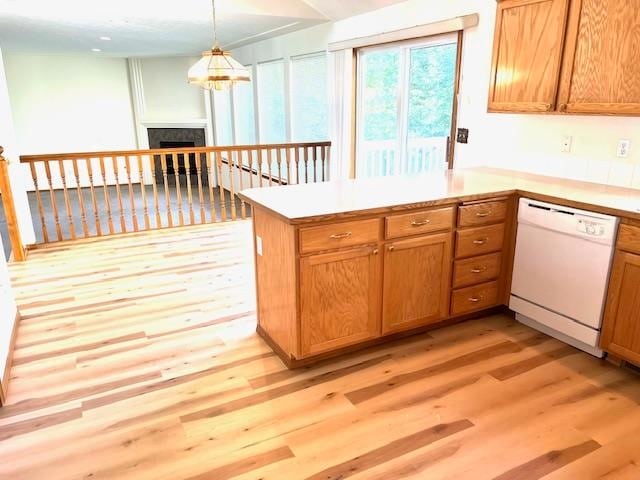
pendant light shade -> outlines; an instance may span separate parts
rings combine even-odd
[[[212,17],[214,44],[210,51],[203,52],[202,58],[191,67],[188,71],[188,82],[202,87],[208,89],[223,90],[231,87],[235,82],[242,81],[250,81],[249,70],[230,56],[230,52],[225,52],[218,46],[216,26],[216,19],[215,0],[212,0]]]
[[[214,47],[209,51],[203,52],[203,57],[188,70],[188,79],[189,83],[196,84],[208,89],[222,90],[230,87],[234,82],[243,81],[250,81],[248,69],[231,57],[229,52],[224,52],[218,47]]]

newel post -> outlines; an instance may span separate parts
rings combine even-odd
[[[8,168],[8,163],[3,155],[4,149],[0,145],[0,192],[6,218],[13,257],[14,261],[24,261],[26,258],[26,254],[20,233],[14,199],[11,188],[9,173]]]

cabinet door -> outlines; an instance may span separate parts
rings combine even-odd
[[[601,347],[606,351],[610,352],[636,364],[640,364],[640,256],[623,252],[617,252],[614,261],[611,277],[601,343]]]
[[[547,112],[555,109],[558,80],[559,81],[568,5],[568,0],[505,0],[498,3],[496,21],[489,101],[489,111],[522,112]]]
[[[383,324],[383,333],[403,330],[436,322],[447,317],[450,295],[450,285],[452,254],[452,233],[444,233],[415,239],[395,242],[386,246],[384,256]]]
[[[558,110],[570,113],[579,113],[631,115],[640,114],[640,51],[638,47],[638,36],[640,29],[640,0],[572,0],[567,31],[565,56],[558,100]]]
[[[350,250],[309,256],[301,259],[300,271],[301,351],[303,357],[309,356],[336,349],[380,336],[380,277],[381,257],[374,246]]]

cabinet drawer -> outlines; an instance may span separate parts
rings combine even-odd
[[[631,225],[621,224],[618,235],[617,245],[617,249],[620,250],[627,251],[635,253],[640,254],[640,228]]]
[[[494,306],[498,303],[498,295],[499,289],[497,281],[456,290],[452,293],[452,299],[451,314],[454,316]]]
[[[380,219],[371,219],[339,223],[315,227],[301,228],[299,232],[300,252],[302,254],[318,251],[335,249],[378,242],[380,233]]]
[[[386,217],[385,222],[386,239],[390,239],[420,234],[451,229],[453,228],[455,212],[453,207],[438,209],[414,213],[390,216]]]
[[[495,253],[493,254],[461,260],[455,261],[454,272],[453,288],[458,288],[481,283],[498,278],[500,276],[502,261],[501,263],[502,253]]]
[[[506,219],[507,211],[507,201],[492,201],[464,206],[459,207],[458,226],[463,227],[485,225],[502,222]]]
[[[461,258],[475,256],[500,251],[503,245],[505,225],[503,224],[491,225],[493,226],[475,228],[459,231],[457,232],[456,245],[456,258]]]

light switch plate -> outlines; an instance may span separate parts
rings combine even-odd
[[[256,251],[257,255],[262,256],[263,254],[263,244],[262,239],[260,236],[256,236]]]
[[[572,144],[573,140],[572,136],[563,136],[561,147],[561,151],[564,153],[570,153],[572,148]]]

